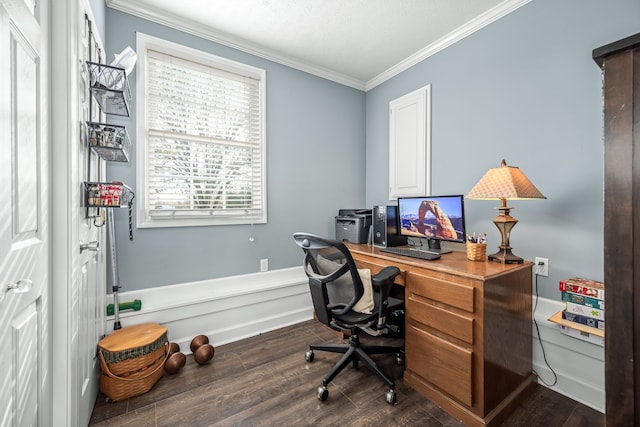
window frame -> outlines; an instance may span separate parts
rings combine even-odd
[[[266,71],[261,69],[162,39],[138,32],[136,37],[137,49],[136,102],[136,179],[136,224],[138,228],[149,228],[249,224],[267,223],[267,190],[266,181],[267,177],[266,162]],[[148,203],[148,178],[147,173],[149,148],[147,114],[147,72],[146,68],[147,52],[150,49],[189,61],[196,62],[228,72],[259,80],[259,112],[260,127],[261,197],[262,204],[261,215],[220,215],[201,213],[185,213],[177,215],[168,210],[167,215],[151,215]]]

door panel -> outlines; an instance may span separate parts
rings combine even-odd
[[[37,363],[38,352],[33,350],[38,347],[38,313],[34,302],[15,316],[11,326],[12,332],[12,345],[14,349],[14,359],[13,364],[15,368],[11,371],[14,378],[14,400],[16,404],[17,419],[21,421],[17,425],[32,426],[37,425],[38,391],[38,370],[33,368]]]
[[[12,46],[14,50],[16,83],[15,90],[15,127],[14,134],[16,168],[14,169],[15,195],[14,205],[16,209],[14,216],[16,220],[16,234],[35,232],[37,228],[38,182],[38,162],[33,162],[37,158],[37,122],[38,118],[37,109],[38,104],[37,95],[37,58],[32,55],[20,40],[12,40]]]

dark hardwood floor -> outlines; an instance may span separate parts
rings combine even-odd
[[[314,363],[306,363],[304,354],[309,344],[341,341],[317,321],[308,321],[240,341],[217,347],[214,358],[206,365],[200,366],[188,355],[186,367],[174,375],[166,374],[147,394],[117,402],[109,402],[102,393],[98,396],[90,423],[94,427],[119,426],[370,426],[455,426],[463,425],[402,382],[402,367],[395,365],[391,355],[373,356],[381,367],[396,380],[397,405],[391,406],[385,402],[386,385],[362,365],[359,369],[346,368],[329,386],[329,399],[323,403],[318,400],[315,391],[324,376],[338,359],[339,355],[316,352]],[[604,426],[604,415],[538,384],[531,395],[512,413],[502,426],[551,427],[567,427]]]

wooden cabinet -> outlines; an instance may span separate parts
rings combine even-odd
[[[360,268],[371,268],[373,273],[387,265],[397,265],[402,271],[397,283],[404,287],[406,315],[406,361],[404,381],[450,413],[470,426],[485,426],[499,423],[526,392],[536,379],[532,373],[531,293],[532,281],[532,263],[506,265],[497,263],[467,261],[465,252],[457,252],[444,255],[437,261],[426,261],[387,254],[372,246],[347,244]]]
[[[607,317],[605,328],[605,345],[606,425],[617,426],[640,425],[640,312],[637,305],[640,300],[640,258],[637,253],[640,236],[640,196],[637,190],[640,186],[640,163],[637,158],[640,140],[640,33],[634,35],[594,50],[593,58],[603,71],[604,121],[604,281],[606,285]]]

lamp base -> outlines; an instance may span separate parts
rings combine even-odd
[[[502,199],[501,207],[498,208],[500,214],[492,220],[501,233],[501,243],[499,246],[499,251],[493,254],[488,256],[488,260],[506,264],[511,264],[524,263],[523,259],[513,254],[511,248],[509,241],[511,229],[519,222],[510,215],[511,207],[506,206],[506,200]]]
[[[519,257],[515,255],[511,252],[511,248],[502,248],[497,252],[493,254],[487,256],[490,261],[498,262],[504,264],[520,264],[524,262],[523,258]]]

